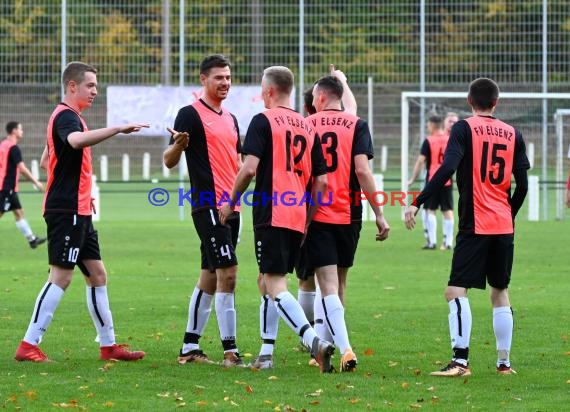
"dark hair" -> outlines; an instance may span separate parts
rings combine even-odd
[[[68,63],[63,72],[62,77],[62,83],[65,88],[70,81],[74,81],[78,84],[81,83],[84,79],[86,72],[91,72],[97,75],[97,70],[92,66],[82,62],[77,61]]]
[[[428,121],[437,125],[440,126],[443,124],[443,119],[440,115],[436,114],[433,114],[428,117]]]
[[[312,86],[304,91],[304,102],[305,110],[306,110],[308,114],[314,114],[317,112],[315,107],[314,107],[312,103],[313,101],[313,90],[314,86]]]
[[[319,79],[316,83],[319,89],[324,91],[328,96],[341,100],[343,93],[343,86],[340,80],[334,76],[328,75]]]
[[[294,76],[291,70],[284,66],[273,66],[266,68],[263,72],[263,76],[268,83],[275,87],[275,90],[280,94],[285,94],[290,95],[292,91],[294,84]]]
[[[222,68],[228,67],[231,68],[230,60],[224,56],[220,54],[214,54],[209,56],[208,56],[201,62],[199,70],[201,75],[208,75],[210,70],[215,67]]]
[[[499,96],[499,88],[496,82],[488,78],[478,78],[471,82],[469,89],[469,94],[468,94],[471,104],[475,109],[484,110],[490,109],[495,106]]]
[[[11,121],[6,124],[6,132],[8,135],[12,134],[13,130],[17,129],[20,124],[19,122],[15,121]]]

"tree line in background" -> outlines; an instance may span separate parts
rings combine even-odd
[[[477,75],[490,75],[500,82],[541,84],[542,78],[542,1],[490,1],[468,2],[450,0],[426,2],[426,83],[458,83],[463,85]],[[420,74],[420,34],[419,1],[365,2],[352,0],[336,1],[305,1],[305,77],[312,80],[322,75],[329,62],[340,62],[353,83],[363,83],[370,74],[380,83],[418,83]],[[67,1],[67,54],[70,60],[83,60],[103,68],[99,81],[108,84],[151,84],[164,83],[162,59],[169,58],[171,70],[168,81],[177,85],[179,49],[178,1],[170,0],[169,41],[164,40],[163,0],[148,0],[144,2],[103,0]],[[260,0],[252,1],[210,0],[185,2],[185,58],[186,82],[195,82],[198,62],[208,53],[219,52],[228,55],[234,63],[233,77],[235,84],[257,82],[264,67],[274,64],[287,65],[297,72],[299,61],[299,10],[297,1]],[[61,5],[59,0],[9,0],[0,5],[0,84],[50,84],[59,82],[61,47]],[[548,83],[554,87],[569,83],[568,58],[570,54],[570,1],[548,2]]]

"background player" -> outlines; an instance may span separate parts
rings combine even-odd
[[[33,249],[42,244],[47,240],[44,236],[40,238],[35,236],[29,224],[25,218],[23,209],[18,196],[19,184],[19,177],[20,173],[33,183],[39,192],[44,190],[43,184],[36,179],[28,169],[25,164],[18,144],[24,135],[22,124],[15,121],[11,121],[6,124],[6,129],[7,137],[0,142],[0,219],[5,212],[12,211],[14,215],[16,226],[28,241],[30,247]]]

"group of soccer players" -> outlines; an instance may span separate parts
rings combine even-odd
[[[171,142],[163,155],[165,166],[172,168],[185,154],[193,193],[192,218],[201,243],[201,270],[189,303],[188,320],[177,362],[213,363],[198,344],[211,312],[213,300],[224,354],[223,366],[246,366],[239,353],[236,337],[235,289],[238,271],[237,248],[240,198],[255,176],[253,227],[262,299],[260,310],[261,351],[251,366],[262,370],[273,366],[273,351],[280,317],[302,339],[323,374],[335,370],[330,360],[336,348],[340,349],[340,371],[355,371],[358,361],[349,341],[344,314],[343,297],[348,269],[352,266],[362,226],[361,202],[337,202],[331,197],[340,189],[348,189],[351,194],[377,192],[368,161],[373,155],[371,134],[365,121],[342,107],[347,86],[344,74],[332,67],[331,74],[318,79],[309,92],[316,112],[305,118],[291,107],[294,74],[285,66],[272,66],[264,69],[260,90],[267,110],[253,117],[241,145],[237,119],[221,106],[231,87],[231,64],[223,55],[209,55],[200,64],[201,99],[179,111],[171,131]],[[468,101],[474,116],[457,122],[452,128],[440,168],[430,172],[429,182],[405,214],[405,225],[412,230],[418,208],[439,192],[456,170],[459,195],[459,229],[446,296],[450,309],[449,322],[453,353],[451,362],[435,376],[466,376],[471,373],[468,361],[471,319],[467,290],[471,288],[484,288],[489,281],[498,354],[497,371],[502,374],[514,373],[509,360],[513,324],[508,292],[512,264],[514,235],[513,221],[525,198],[528,163],[521,132],[492,116],[499,97],[499,88],[492,79],[479,78],[470,83]],[[41,159],[48,172],[43,211],[47,225],[50,274],[36,301],[29,326],[15,354],[16,360],[41,362],[50,360],[38,346],[72,277],[76,264],[85,276],[88,307],[98,334],[101,359],[138,360],[146,354],[116,343],[106,286],[107,274],[100,255],[97,233],[91,223],[91,146],[120,133],[132,133],[150,125],[135,123],[89,131],[80,113],[91,105],[97,93],[97,69],[80,62],[71,62],[61,76],[66,94],[48,121],[47,144]],[[315,273],[317,288],[312,325],[301,305],[287,289],[286,274],[299,267],[299,255],[304,257],[305,276]],[[323,203],[287,204],[255,198],[287,191],[301,197],[308,191]],[[371,203],[377,228],[376,240],[387,240],[390,227],[379,207]],[[512,197],[510,191],[512,175],[518,183]],[[220,200],[229,193],[231,198],[219,208]],[[199,196],[207,192],[216,196]]]

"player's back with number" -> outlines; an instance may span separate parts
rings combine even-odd
[[[510,202],[510,194],[512,175],[513,170],[526,167],[527,162],[525,144],[521,133],[516,128],[490,116],[473,116],[457,123],[452,130],[446,156],[449,152],[464,151],[464,157],[457,170],[457,183],[460,197],[459,202],[460,217],[459,230],[473,232],[477,234],[504,234],[513,233],[513,218]]]
[[[255,116],[252,121],[248,130],[244,144],[244,152],[258,156],[260,160],[256,176],[255,197],[253,216],[255,226],[269,225],[275,227],[288,228],[303,232],[306,218],[306,204],[301,201],[303,197],[312,172],[312,152],[315,146],[314,130],[302,115],[291,109],[279,106],[268,110]],[[287,200],[284,195],[292,192],[294,199]]]
[[[312,115],[307,118],[310,124],[315,128],[316,134],[321,144],[325,160],[327,175],[327,190],[324,194],[320,205],[327,205],[318,208],[313,220],[326,223],[343,224],[349,224],[354,221],[360,221],[362,217],[362,207],[361,202],[354,200],[361,188],[355,171],[354,156],[361,154],[367,155],[369,159],[373,157],[372,139],[367,123],[355,115],[343,111],[326,109]],[[339,201],[338,197],[348,195],[350,199]]]

